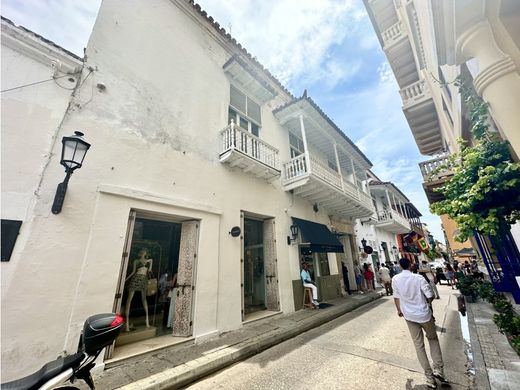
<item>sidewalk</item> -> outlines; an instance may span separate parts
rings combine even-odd
[[[520,389],[520,358],[510,345],[505,335],[501,334],[493,321],[493,316],[496,312],[491,304],[481,300],[477,301],[479,302],[466,304],[471,345],[471,350],[473,354],[473,362],[475,374],[475,380],[476,388],[480,390],[496,389],[501,390],[509,390]]]
[[[287,314],[281,314],[251,323],[245,324],[242,328],[205,341],[199,344],[183,344],[162,349],[158,351],[131,358],[114,367],[109,368],[95,376],[96,387],[102,389],[113,389],[118,388],[126,390],[162,389],[179,388],[232,364],[245,359],[273,346],[332,320],[363,305],[373,301],[381,297],[382,293],[377,292],[360,295],[354,295],[344,298],[339,298],[326,303],[333,305],[324,309],[314,310],[302,310]]]

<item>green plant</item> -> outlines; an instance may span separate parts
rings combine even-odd
[[[494,306],[497,311],[498,312],[504,314],[513,314],[513,311],[511,303],[506,299],[500,299],[494,303]]]
[[[501,313],[493,315],[493,320],[497,326],[500,332],[504,334],[510,334],[514,331],[513,324],[513,314],[511,313]]]
[[[488,282],[481,282],[478,288],[478,294],[481,298],[486,300],[491,303],[493,303],[492,301],[496,295],[497,294],[494,289],[492,283]]]
[[[474,298],[478,297],[479,286],[478,282],[475,281],[472,277],[468,276],[464,276],[459,279],[457,285],[456,285],[462,295],[466,296],[470,296]]]
[[[474,139],[474,145],[468,146],[466,141],[459,139],[460,152],[454,154],[448,159],[448,163],[440,166],[438,170],[449,168],[453,171],[453,176],[442,186],[434,190],[443,194],[444,200],[434,203],[430,207],[432,212],[439,215],[446,214],[457,223],[459,231],[456,240],[463,241],[473,236],[475,232],[495,236],[509,230],[509,225],[520,219],[520,163],[512,161],[507,142],[501,140],[498,133],[490,129],[490,122],[487,104],[477,95],[467,82],[460,78],[456,81],[462,97],[469,110],[469,118],[472,125],[471,129]]]
[[[519,356],[520,354],[520,335],[516,336],[513,336],[511,339],[511,344]]]

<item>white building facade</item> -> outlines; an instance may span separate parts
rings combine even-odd
[[[182,0],[153,2],[139,1],[128,7],[120,0],[102,3],[83,61],[36,35],[2,21],[2,84],[15,87],[46,79],[56,78],[44,86],[2,94],[2,220],[18,221],[20,228],[8,260],[2,262],[2,382],[31,372],[59,354],[75,352],[83,321],[91,314],[114,311],[128,314],[129,328],[105,354],[106,363],[170,343],[201,339],[241,327],[245,321],[277,313],[298,310],[302,304],[300,265],[303,260],[311,262],[322,300],[342,296],[341,261],[351,270],[357,254],[354,220],[369,218],[375,213],[369,188],[363,185],[371,162],[307,95],[295,99],[280,83],[195,4]],[[72,175],[61,214],[50,213],[56,186],[65,176],[60,164],[61,138],[81,129],[91,146],[82,167]],[[144,298],[142,282],[133,276],[146,265],[146,280],[158,280],[157,292]],[[20,164],[18,151],[29,157]]]

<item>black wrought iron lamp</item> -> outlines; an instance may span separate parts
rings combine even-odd
[[[71,136],[66,136],[62,138],[62,149],[60,162],[65,168],[66,175],[64,181],[57,186],[57,189],[52,207],[52,213],[57,214],[61,212],[70,177],[75,170],[81,167],[86,154],[91,145],[82,138],[84,134],[79,131],[75,131],[75,134]]]
[[[296,225],[291,225],[290,227],[292,238],[289,236],[287,236],[287,241],[288,245],[291,245],[291,242],[296,240],[298,236],[298,226]]]
[[[363,249],[365,248],[367,243],[366,239],[363,238],[361,241]]]

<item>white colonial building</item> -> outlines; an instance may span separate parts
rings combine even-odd
[[[75,352],[84,318],[95,313],[115,311],[127,314],[128,328],[104,356],[106,364],[173,343],[197,340],[241,327],[244,322],[270,315],[297,310],[303,305],[299,266],[303,260],[311,262],[322,300],[342,296],[341,260],[351,268],[358,252],[354,231],[355,219],[368,219],[375,214],[369,187],[364,185],[371,162],[306,93],[297,99],[198,6],[183,0],[134,1],[131,7],[120,1],[103,2],[83,60],[35,34],[2,19],[2,89],[2,112],[2,224],[11,245],[2,250],[2,382],[28,373],[59,354]],[[66,174],[60,163],[62,137],[79,130],[91,146],[81,167],[71,176],[61,213],[51,213],[56,187]],[[157,291],[145,297],[146,283],[157,280]],[[386,211],[393,215],[392,202]]]

